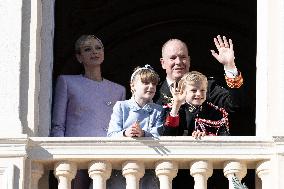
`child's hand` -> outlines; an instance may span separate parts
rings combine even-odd
[[[125,130],[125,135],[129,137],[140,137],[144,136],[144,131],[142,130],[138,121],[137,121],[130,126],[130,127]]]
[[[200,139],[206,135],[207,134],[203,131],[197,130],[192,132],[192,136],[196,139]]]
[[[181,81],[180,81],[177,86],[176,82],[173,87],[170,87],[170,90],[173,97],[172,101],[172,105],[171,114],[173,115],[177,115],[180,107],[185,101],[186,96],[185,87],[184,83]]]
[[[183,82],[181,80],[178,84],[176,83],[175,82],[173,87],[170,87],[170,90],[173,97],[172,102],[174,105],[175,103],[179,105],[180,104],[184,103],[186,95],[185,91],[184,90],[185,86]]]

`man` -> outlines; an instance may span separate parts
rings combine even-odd
[[[229,113],[235,112],[240,107],[241,87],[243,83],[243,79],[241,74],[236,67],[232,40],[231,39],[227,40],[225,36],[221,37],[220,35],[213,39],[218,52],[211,50],[212,56],[218,60],[224,67],[225,73],[225,78],[227,85],[226,89],[217,84],[215,80],[209,78],[206,97],[208,101],[221,108],[223,108]],[[187,46],[184,42],[178,39],[170,39],[162,46],[162,57],[160,60],[162,67],[166,72],[166,79],[162,84],[158,93],[156,103],[163,105],[167,110],[170,105],[172,96],[170,87],[176,88],[177,83],[185,73],[189,72],[190,64],[190,59]],[[181,136],[186,135],[191,136],[194,131],[194,128],[190,128],[187,123],[189,118],[185,112],[189,110],[184,107],[180,107],[177,115],[169,115],[172,116],[179,116],[178,132],[174,129],[166,129],[167,132],[162,132],[161,135]],[[177,177],[173,179],[173,188],[178,189],[187,187],[193,184],[193,179],[189,174],[189,170],[179,170]],[[195,134],[195,138],[199,138],[202,136],[202,132]]]
[[[218,51],[218,53],[211,49],[212,56],[217,59],[219,63],[223,64],[225,72],[225,78],[227,85],[227,89],[217,84],[215,80],[209,78],[208,84],[207,95],[207,99],[215,105],[226,109],[228,113],[236,111],[239,107],[240,93],[240,89],[243,83],[243,79],[241,74],[236,67],[234,59],[235,59],[234,55],[233,44],[231,39],[227,40],[227,39],[224,35],[222,39],[219,34],[214,40],[215,45]],[[163,105],[167,104],[172,97],[169,86],[171,86],[180,80],[183,75],[189,71],[190,65],[190,58],[188,52],[186,44],[182,41],[178,39],[170,39],[163,45],[162,50],[162,57],[160,60],[162,67],[166,72],[166,80],[162,84],[156,98],[156,103]]]

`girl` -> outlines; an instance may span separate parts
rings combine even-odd
[[[130,84],[132,94],[132,98],[128,100],[122,101],[118,101],[114,106],[107,134],[108,136],[117,137],[123,136],[128,137],[144,137],[159,136],[158,130],[162,128],[163,124],[162,117],[162,107],[159,105],[152,102],[152,98],[154,97],[156,91],[156,87],[159,81],[159,77],[155,71],[148,65],[141,68],[137,68],[133,73],[131,77]]]
[[[119,101],[115,104],[109,125],[108,136],[115,137],[155,137],[159,136],[159,130],[163,128],[162,111],[162,106],[159,105],[152,102],[152,98],[154,97],[156,91],[156,87],[159,81],[159,75],[148,65],[144,65],[146,66],[140,68],[136,68],[131,77],[130,81],[130,85],[132,94],[132,98],[128,100],[123,101]],[[139,188],[144,189],[159,189],[159,181],[155,174],[155,170],[146,170],[145,174],[141,180]],[[125,179],[118,179],[122,177],[117,176],[117,179],[113,178],[108,182],[108,188],[125,188]],[[117,172],[116,171],[117,175],[121,175],[121,172]]]

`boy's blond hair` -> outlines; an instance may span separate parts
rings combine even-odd
[[[180,82],[185,86],[195,84],[201,83],[205,82],[206,86],[208,85],[208,81],[206,76],[203,74],[197,71],[192,71],[187,73],[182,77]]]

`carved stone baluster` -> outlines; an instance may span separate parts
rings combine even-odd
[[[211,177],[213,172],[212,163],[207,161],[195,161],[190,163],[190,173],[194,178],[195,183],[194,185],[194,189],[207,189],[207,181],[209,177]]]
[[[136,161],[126,161],[122,166],[122,173],[123,175],[126,179],[126,189],[139,189],[139,181],[143,176],[145,172],[144,164]]]
[[[109,179],[112,171],[112,167],[110,163],[102,161],[94,161],[89,164],[89,166],[88,171],[89,175],[93,180],[93,188],[96,189],[106,189],[106,180]]]
[[[238,179],[240,182],[244,176],[245,177],[246,173],[247,175],[247,168],[246,164],[241,162],[235,161],[229,161],[224,163],[224,167],[223,171],[225,176],[229,181],[229,189],[234,189],[234,188],[233,184],[232,179],[234,176],[235,175]]]
[[[259,162],[256,167],[256,173],[261,180],[262,182],[262,187],[260,188],[265,189],[270,189],[271,187],[271,181],[270,177],[271,179],[270,171],[271,165],[270,161],[261,161],[263,162]]]
[[[61,161],[63,162],[57,162],[55,165],[54,169],[54,173],[56,177],[58,180],[58,189],[71,189],[71,180],[74,179],[75,176],[77,171],[77,166],[75,163],[66,161]]]
[[[160,189],[172,189],[172,181],[174,177],[176,177],[178,170],[178,166],[176,162],[168,161],[159,161],[161,162],[157,162],[155,166],[156,167],[155,170],[156,174],[159,179],[160,183]]]
[[[31,177],[31,188],[34,189],[38,189],[38,182],[39,180],[42,176],[44,172],[44,168],[42,164],[40,163],[34,162],[33,164],[32,162]]]

